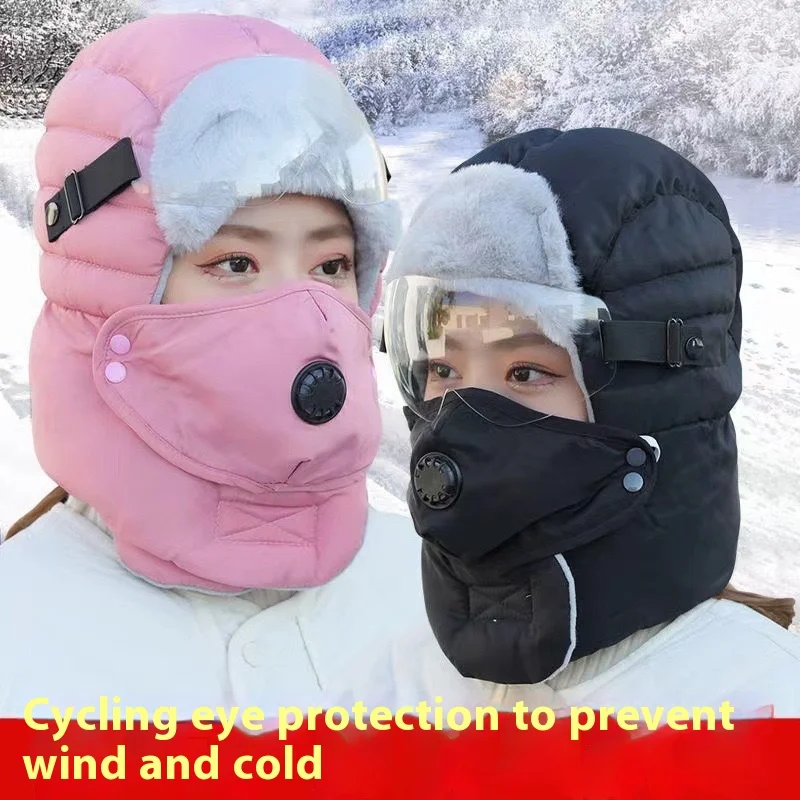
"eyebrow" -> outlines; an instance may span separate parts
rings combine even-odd
[[[504,339],[500,339],[487,344],[486,346],[497,349],[512,349],[517,347],[534,345],[547,346],[553,348],[558,348],[558,346],[541,333],[535,332],[529,332]],[[468,348],[463,341],[459,337],[445,334],[445,347],[455,350],[464,350]]]
[[[259,241],[271,241],[276,237],[273,231],[249,225],[225,224],[218,230],[217,235],[236,236],[245,239]],[[307,241],[320,242],[338,238],[353,238],[353,230],[349,224],[342,222],[319,228],[309,231],[305,237]]]

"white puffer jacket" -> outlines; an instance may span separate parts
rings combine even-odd
[[[58,506],[0,548],[0,716],[21,717],[29,700],[46,697],[52,706],[95,706],[101,696],[119,697],[122,705],[175,706],[184,719],[198,706],[259,706],[268,715],[281,706],[351,706],[356,702],[395,708],[439,701],[445,706],[490,706],[509,709],[520,699],[530,708],[538,706],[713,706],[730,701],[737,716],[755,716],[771,705],[776,716],[800,716],[800,639],[742,605],[712,599],[670,624],[635,635],[619,645],[573,663],[549,685],[506,687],[461,677],[441,653],[427,623],[420,582],[419,541],[407,516],[371,510],[364,546],[352,566],[325,587],[295,593],[255,592],[235,598],[157,587],[128,572],[118,560],[110,534],[90,519],[91,511],[72,503]],[[37,707],[37,716],[46,716],[44,706]]]

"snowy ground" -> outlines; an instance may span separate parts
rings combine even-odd
[[[734,414],[738,432],[741,458],[740,480],[743,517],[740,557],[734,581],[744,589],[800,596],[800,395],[800,203],[800,187],[764,183],[756,180],[713,176],[728,205],[744,247],[746,266],[742,296],[745,316],[745,393]],[[27,355],[29,337],[42,298],[38,287],[37,248],[31,233],[3,210],[0,196],[0,242],[3,254],[0,282],[0,526],[5,527],[33,505],[53,486],[37,467],[30,438]],[[380,140],[393,176],[391,189],[408,219],[421,198],[458,163],[481,148],[481,137],[458,116],[442,113]],[[384,421],[384,441],[372,472],[371,498],[382,506],[406,513],[403,497],[408,471],[408,431],[400,409],[401,404],[384,355],[376,354]],[[32,153],[40,131],[35,125],[0,129],[0,161],[32,179]],[[310,1],[302,0],[277,18],[297,30],[313,24]],[[141,0],[152,10],[170,11],[196,9],[201,4],[194,0]],[[236,2],[205,0],[201,5],[208,10],[236,10]],[[263,0],[263,8],[289,5]],[[253,3],[242,0],[241,9],[253,8]]]
[[[737,427],[740,450],[740,490],[742,501],[743,525],[736,578],[745,588],[768,588],[774,592],[800,594],[800,384],[800,186],[767,184],[757,180],[715,177],[715,181],[727,204],[745,253],[745,270],[742,291],[744,322],[744,394],[733,415]]]

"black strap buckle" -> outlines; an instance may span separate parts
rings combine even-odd
[[[53,243],[68,230],[109,200],[127,188],[140,174],[130,137],[120,140],[79,171],[73,170],[66,176],[62,188],[46,202],[44,208],[48,240]]]
[[[71,224],[75,226],[85,215],[85,209],[78,176],[77,172],[73,170],[67,177],[64,184],[64,193],[68,212]],[[73,214],[72,205],[70,198],[70,186],[69,179],[72,179],[74,186],[74,194],[77,199],[77,204],[79,208],[79,212],[77,216]]]
[[[666,324],[666,362],[670,368],[678,368],[683,366],[683,320],[672,318]]]
[[[726,356],[727,327],[724,331],[711,324],[684,323],[681,318],[671,318],[665,321],[621,320],[600,320],[600,328],[603,359],[607,362],[638,363],[665,365],[674,368],[693,366],[715,366],[725,363]]]

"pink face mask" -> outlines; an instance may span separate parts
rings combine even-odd
[[[142,454],[133,484],[121,488],[128,502],[109,502],[110,524],[121,557],[130,570],[163,585],[187,585],[225,592],[257,587],[300,588],[323,584],[347,567],[362,544],[367,514],[366,472],[378,451],[381,423],[371,352],[370,317],[331,289],[310,281],[248,296],[202,304],[136,306],[114,313],[101,327],[93,352],[94,383],[102,399],[140,443],[135,449]]]

